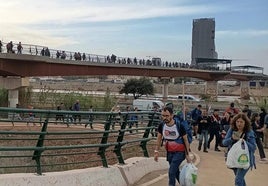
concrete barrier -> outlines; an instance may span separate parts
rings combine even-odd
[[[0,175],[0,186],[64,186],[123,186],[128,186],[133,184],[147,174],[153,171],[160,170],[168,168],[168,164],[165,158],[160,158],[158,163],[154,162],[153,158],[135,157],[137,158],[131,158],[127,160],[125,165],[115,165],[108,168],[99,167],[84,169],[74,170],[59,172],[49,172],[42,175],[38,175],[30,173],[25,173],[4,174]]]
[[[166,158],[160,157],[157,163],[156,161],[155,163],[154,158],[148,158],[138,157],[134,157],[136,158],[132,158],[128,159],[125,161],[126,165],[118,165],[119,168],[126,181],[127,185],[132,185],[139,180],[144,176],[149,173],[154,171],[168,169],[169,166],[167,160],[166,162]]]
[[[122,176],[120,170],[116,167],[113,166],[109,168],[104,168],[100,167],[84,169],[79,170],[75,170],[60,172],[56,172],[46,173],[40,176],[35,174],[8,174],[0,175],[0,185],[3,186],[105,186],[109,185],[114,186],[127,186],[125,180]]]

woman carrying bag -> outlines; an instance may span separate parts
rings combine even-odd
[[[226,135],[224,140],[223,141],[223,145],[228,146],[228,149],[232,150],[232,146],[236,143],[241,141],[246,142],[245,145],[246,145],[248,149],[249,167],[245,169],[246,168],[237,168],[235,167],[231,168],[233,171],[235,175],[235,186],[246,186],[245,178],[244,178],[249,169],[250,168],[255,167],[256,169],[254,153],[256,149],[256,145],[255,136],[253,130],[251,130],[251,125],[250,121],[247,116],[243,113],[238,113],[240,114],[235,115],[232,121],[231,126]],[[227,158],[228,160],[228,156],[227,154]]]

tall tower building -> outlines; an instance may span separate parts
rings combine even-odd
[[[196,58],[208,58],[217,59],[217,54],[215,50],[215,19],[213,18],[202,18],[200,19],[195,19],[193,20],[192,37],[192,51],[191,55],[192,59],[191,63],[192,65],[196,65]]]

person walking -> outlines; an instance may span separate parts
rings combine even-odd
[[[225,147],[222,143],[223,139],[225,138],[226,134],[229,129],[230,128],[233,116],[232,117],[231,113],[227,112],[226,111],[221,119],[221,130],[220,137],[219,146],[221,147]],[[226,158],[227,154],[226,148],[224,150],[225,156]]]
[[[135,113],[132,117],[132,119],[134,123],[136,128],[136,132],[140,131],[138,129],[139,125],[138,121],[139,123],[139,116],[136,114]],[[138,113],[138,109],[136,106],[134,109],[134,112]]]
[[[135,125],[136,127],[136,132],[138,132],[138,128],[137,130],[138,126],[138,115],[136,114],[130,114],[129,129],[131,130],[128,132],[133,133],[132,127]],[[134,112],[138,113],[136,112],[138,112],[138,108],[136,107],[135,106]],[[131,109],[127,110],[127,111],[131,111],[129,110]]]
[[[228,106],[225,110],[225,112],[229,112],[231,116],[232,117],[240,112],[238,108],[235,108],[235,106],[234,102],[231,102],[229,108]]]
[[[198,151],[200,151],[202,147],[202,143],[203,145],[203,152],[209,152],[207,151],[208,141],[208,136],[209,128],[211,124],[211,120],[209,116],[208,118],[207,110],[205,108],[202,112],[202,114],[198,119],[198,128],[199,140]],[[203,142],[203,138],[204,140],[204,145]]]
[[[253,110],[249,109],[249,105],[244,105],[244,109],[243,107],[242,112],[247,113],[245,114],[249,117],[247,118],[251,118],[252,111]]]
[[[238,168],[232,168],[233,171],[235,176],[235,186],[246,186],[245,178],[246,174],[251,167],[251,170],[254,166],[256,169],[254,153],[256,149],[256,145],[255,136],[253,131],[251,128],[250,121],[247,116],[247,115],[243,113],[238,113],[240,114],[235,115],[233,119],[231,124],[231,128],[228,131],[224,140],[223,141],[223,145],[228,146],[229,150],[231,148],[233,144],[234,144],[242,138],[247,144],[249,152],[249,159],[250,165],[248,169]]]
[[[111,111],[112,112],[118,113],[115,115],[113,115],[112,129],[114,130],[115,129],[115,125],[117,124],[121,126],[121,115],[120,111],[121,113],[120,107],[118,104],[116,107],[114,106]]]
[[[73,115],[68,113],[66,116],[67,120],[66,124],[67,122],[67,127],[71,126],[68,124],[73,123],[74,119],[74,116]],[[69,111],[73,111],[73,106],[70,106],[69,109]]]
[[[158,132],[156,145],[154,153],[154,159],[157,163],[159,155],[159,150],[163,139],[167,153],[167,160],[169,164],[168,176],[169,178],[168,185],[171,186],[175,186],[176,184],[176,178],[179,183],[179,180],[180,172],[179,167],[180,165],[186,157],[187,162],[190,163],[191,161],[189,154],[190,150],[190,145],[187,138],[187,134],[185,128],[174,120],[174,118],[173,109],[169,107],[165,107],[162,111],[161,113],[162,117],[162,121],[159,125],[158,128]],[[180,127],[177,126],[180,125]]]
[[[265,123],[265,118],[267,114],[267,112],[265,108],[261,108],[261,111],[259,115],[260,117],[260,123],[263,124]]]
[[[1,39],[0,41],[0,53],[2,53],[2,47],[3,45]]]
[[[265,128],[265,126],[261,123],[260,122],[260,115],[257,113],[253,113],[251,119],[251,124],[252,128],[255,133],[256,139],[256,143],[259,151],[260,159],[260,163],[267,163],[268,161],[265,154],[262,142],[262,140],[264,136],[263,132]]]
[[[64,115],[62,114],[56,114],[56,123],[55,123],[56,125],[58,120],[63,122],[61,123],[64,123]],[[60,111],[64,109],[64,104],[63,103],[59,103],[61,104],[57,106],[57,110]]]
[[[6,49],[7,49],[7,53],[14,53],[13,48],[13,43],[11,40],[8,44],[7,42]]]
[[[22,46],[21,42],[19,42],[19,44],[17,46],[17,54],[22,54],[23,47]]]
[[[29,123],[32,122],[34,126],[36,125],[34,119],[35,121],[35,113],[31,112],[29,112],[29,116],[27,122],[27,126],[29,126]],[[30,106],[29,104],[28,109],[33,110],[34,108],[31,104]]]
[[[233,116],[231,116],[231,113],[227,112],[225,112],[223,118],[222,116],[221,123],[222,129],[226,132],[229,130],[231,122]]]
[[[214,109],[213,114],[211,116],[211,125],[209,134],[210,136],[208,142],[208,149],[210,148],[210,144],[214,137],[214,135],[216,139],[215,146],[214,150],[217,151],[222,151],[218,148],[220,141],[220,132],[221,128],[220,124],[221,120],[219,116],[219,109]]]
[[[199,117],[200,117],[202,113],[201,108],[202,110],[202,105],[199,104],[196,108],[191,111],[191,116],[192,122],[193,132],[194,130],[193,137],[194,135],[196,139],[198,138],[197,135],[198,128],[198,124],[197,121]]]
[[[261,110],[260,115],[259,113],[260,119],[259,121],[262,126],[266,125],[265,124],[265,118],[267,114],[267,113],[266,109],[262,107]],[[262,138],[263,143],[264,142],[264,138]]]
[[[77,100],[73,107],[74,112],[75,111],[78,111],[79,113],[80,109],[80,105],[79,100]],[[74,117],[74,122],[76,125],[76,121],[78,117],[79,123],[80,125],[81,123],[81,115],[79,114],[75,114]]]
[[[265,148],[268,148],[268,115],[267,113],[264,119],[264,124],[266,127],[264,133],[264,144]]]
[[[150,114],[149,117],[149,119],[153,120],[152,124],[153,128],[151,129],[151,133],[152,137],[157,137],[158,131],[157,129],[159,124],[159,120],[162,119],[156,114],[160,112],[160,111],[158,107],[156,106],[154,106],[153,109],[154,113],[155,112],[154,114]]]
[[[89,107],[89,111],[91,114],[90,113],[88,120],[89,118],[89,122],[85,124],[85,129],[88,125],[89,124],[91,129],[93,129],[93,125],[94,115],[92,114],[93,110],[93,106],[92,105]]]

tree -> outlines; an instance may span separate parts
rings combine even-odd
[[[8,105],[8,90],[3,88],[1,88],[0,91],[0,106],[3,107],[7,107]]]
[[[121,94],[125,93],[126,94],[133,94],[134,99],[137,99],[143,95],[152,95],[154,92],[154,87],[152,82],[148,79],[144,78],[136,79],[133,78],[128,80],[127,81],[122,88],[119,93]]]
[[[104,111],[110,111],[112,108],[114,104],[115,106],[116,101],[114,97],[111,96],[111,93],[109,89],[107,89],[105,95],[103,104],[102,108],[103,106]]]

